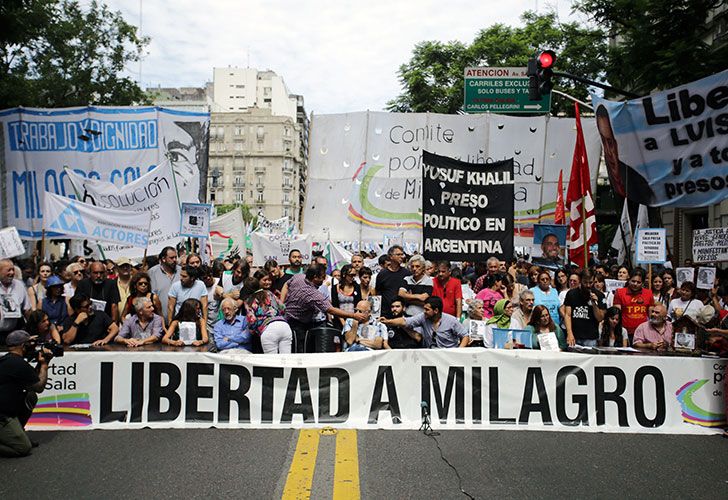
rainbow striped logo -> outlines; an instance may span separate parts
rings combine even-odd
[[[708,381],[708,379],[696,380],[685,383],[676,393],[677,400],[680,404],[682,409],[682,417],[684,422],[705,427],[722,427],[726,422],[724,413],[715,413],[705,410],[696,404],[692,398],[694,393],[703,387]]]
[[[90,407],[90,398],[88,393],[72,393],[43,397],[39,398],[36,406],[26,426],[82,427],[92,425]]]

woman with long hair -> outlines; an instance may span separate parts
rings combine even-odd
[[[531,265],[528,269],[527,273],[528,281],[528,288],[532,288],[538,286],[538,277],[541,271],[540,267],[536,265]]]
[[[37,310],[42,308],[42,302],[46,295],[46,283],[48,279],[52,274],[52,268],[51,264],[47,262],[43,262],[38,267],[35,279],[32,286],[28,287],[27,291],[31,306],[31,310]]]
[[[139,272],[131,278],[129,289],[129,296],[127,299],[126,304],[122,312],[121,317],[123,319],[130,315],[136,314],[133,304],[135,299],[143,297],[149,298],[152,302],[156,314],[164,317],[162,314],[161,302],[158,296],[151,291],[151,277],[145,272]]]
[[[62,343],[60,335],[55,325],[50,320],[47,313],[42,310],[32,310],[29,315],[26,324],[26,331],[32,336],[38,336],[38,339],[43,342],[53,341],[58,344]]]
[[[629,267],[623,265],[618,267],[618,269],[616,273],[616,279],[622,281],[627,281],[629,280],[631,275],[631,271]]]
[[[560,326],[554,322],[548,308],[543,305],[538,305],[534,307],[527,327],[532,333],[532,343],[534,349],[540,349],[540,344],[538,340],[538,334],[545,333],[554,332],[558,342],[559,348],[563,350],[567,348],[566,336]]]
[[[246,299],[248,327],[251,333],[260,338],[260,343],[263,353],[267,354],[276,353],[291,353],[292,347],[292,330],[284,318],[285,307],[276,296],[272,290],[272,280],[270,275],[262,270],[256,271],[248,284],[253,291]]]
[[[555,272],[554,279],[554,288],[560,293],[565,290],[569,290],[569,272],[568,274],[564,268],[560,268]]]
[[[373,293],[373,289],[371,286],[372,274],[372,270],[368,267],[362,267],[359,271],[360,286],[361,298],[363,300],[368,300],[369,296]]]
[[[602,347],[629,347],[629,339],[627,330],[622,327],[621,309],[614,307],[609,307],[605,313],[605,317],[600,326],[600,336],[597,344]]]
[[[678,297],[678,292],[676,287],[677,283],[676,277],[675,273],[673,269],[665,268],[662,273],[663,283],[663,288],[665,296],[670,300]]]
[[[671,299],[668,296],[665,292],[664,281],[662,276],[658,274],[654,274],[652,278],[651,289],[653,293],[653,298],[655,303],[662,303],[667,308]]]
[[[185,344],[179,337],[180,323],[194,323],[196,331],[196,340],[192,342],[193,347],[207,344],[209,340],[206,325],[206,321],[202,313],[202,304],[198,299],[190,298],[183,302],[178,312],[174,317],[162,340],[162,343],[175,346],[184,346]]]
[[[356,282],[357,272],[349,263],[341,268],[341,280],[332,280],[331,289],[331,303],[333,307],[339,308],[347,312],[354,313],[355,307],[362,298],[360,285]],[[345,322],[338,318],[333,319],[339,328],[343,328]]]

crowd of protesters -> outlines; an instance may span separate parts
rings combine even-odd
[[[44,262],[34,267],[29,261],[0,260],[0,293],[2,309],[0,344],[11,331],[24,327],[30,333],[58,343],[103,345],[115,343],[132,348],[150,344],[209,346],[213,350],[241,349],[257,353],[322,352],[408,348],[493,346],[492,328],[528,330],[533,333],[533,348],[539,348],[537,334],[554,332],[560,347],[630,347],[661,350],[673,345],[673,324],[686,318],[706,333],[705,348],[719,352],[728,350],[728,278],[719,269],[713,289],[699,290],[691,280],[678,284],[672,268],[653,269],[650,283],[645,269],[596,264],[587,269],[569,268],[545,269],[521,260],[507,263],[493,257],[483,262],[428,262],[421,254],[409,255],[397,244],[382,256],[355,253],[349,262],[330,273],[326,258],[318,254],[310,265],[303,265],[301,252],[293,249],[286,264],[269,259],[261,269],[252,268],[252,257],[220,259],[205,264],[201,257],[170,246],[144,263],[126,258],[98,261],[76,256],[67,261]],[[470,335],[470,322],[485,322],[485,336]],[[608,279],[624,281],[624,287],[610,290],[605,287]],[[318,342],[319,335],[327,335],[327,342]]]

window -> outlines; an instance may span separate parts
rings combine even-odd
[[[245,131],[245,129],[244,127],[236,126],[234,130],[234,135],[238,136],[243,135],[244,135]]]
[[[264,203],[263,193],[261,192],[262,193],[258,193],[256,197],[256,202],[259,203]]]
[[[236,88],[245,88],[245,85],[235,85]]]
[[[290,217],[290,209],[288,207],[284,207],[283,212],[283,217]]]
[[[264,96],[270,96],[271,94],[271,87],[264,87],[263,90]]]
[[[235,197],[236,203],[243,203],[244,199],[243,192],[241,191],[238,192],[237,191]]]

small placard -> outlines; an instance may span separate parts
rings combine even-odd
[[[698,267],[698,274],[696,282],[696,288],[701,289],[710,290],[715,286],[716,270],[714,267]]]
[[[99,311],[104,312],[106,308],[106,301],[103,300],[91,299],[91,306],[94,311]]]
[[[675,350],[690,351],[694,350],[696,345],[696,334],[692,333],[682,332],[676,332],[674,335],[673,348],[674,346]]]
[[[205,238],[209,238],[210,225],[210,221],[212,210],[212,205],[208,204],[190,203],[183,202],[181,208],[180,237]]]
[[[472,318],[469,322],[469,336],[471,340],[475,341],[479,341],[483,340],[486,329],[486,322],[481,320],[472,320]]]
[[[375,318],[379,318],[381,314],[381,296],[369,296],[368,301],[370,302],[371,310],[371,316]]]
[[[556,352],[560,351],[558,340],[556,336],[555,332],[550,332],[546,333],[541,333],[537,335],[539,342],[540,350],[545,351],[549,351]]]
[[[179,339],[183,341],[185,345],[191,345],[196,339],[196,326],[195,322],[180,322],[178,327],[179,335]]]
[[[11,226],[0,230],[0,258],[12,258],[21,255],[25,253],[25,248],[17,230],[15,227]]]
[[[694,282],[694,268],[690,267],[680,267],[676,269],[676,275],[677,287],[680,288],[684,282]]]
[[[503,349],[532,349],[532,335],[530,330],[506,329],[493,328],[493,344],[494,348]]]
[[[636,249],[636,262],[640,264],[662,264],[667,260],[666,253],[666,230],[663,228],[642,228],[637,230]]]
[[[605,286],[607,292],[616,292],[617,290],[626,286],[626,281],[622,280],[609,279],[605,279]]]

